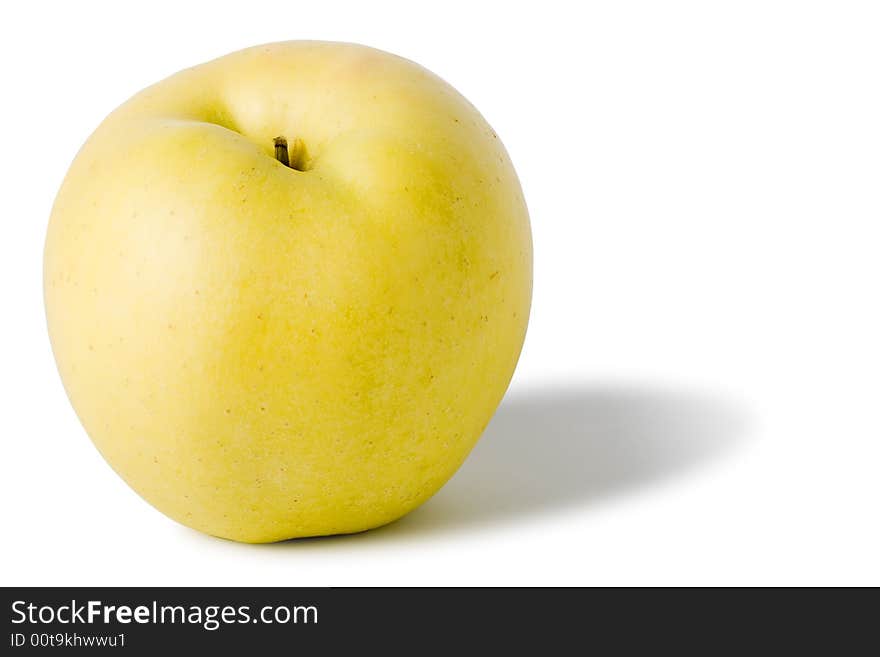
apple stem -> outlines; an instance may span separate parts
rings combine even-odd
[[[275,155],[276,159],[289,168],[290,164],[287,140],[283,137],[277,137],[274,139]]]
[[[275,155],[276,159],[284,165],[292,169],[300,171],[306,171],[308,167],[308,157],[305,146],[302,140],[298,138],[294,139],[289,148],[287,138],[280,136],[274,139]]]

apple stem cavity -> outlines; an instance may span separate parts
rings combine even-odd
[[[285,166],[298,171],[305,171],[307,158],[306,153],[305,146],[301,139],[295,139],[291,148],[289,148],[287,139],[282,136],[274,138],[275,158]]]

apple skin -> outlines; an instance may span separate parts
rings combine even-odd
[[[441,79],[410,61],[362,45],[321,42],[286,42],[254,47],[183,71],[137,94],[106,118],[78,153],[55,200],[45,245],[44,290],[49,332],[61,377],[76,412],[103,457],[138,494],[174,520],[211,535],[252,543],[367,530],[395,520],[424,502],[452,476],[479,438],[507,388],[523,344],[532,294],[532,247],[528,214],[516,173],[500,140],[472,105]],[[305,149],[303,172],[275,160],[273,138],[300,139]]]

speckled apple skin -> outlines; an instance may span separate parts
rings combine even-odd
[[[54,204],[45,247],[44,289],[50,339],[65,388],[88,434],[107,461],[139,495],[174,520],[211,535],[252,543],[366,530],[395,520],[425,501],[455,472],[479,438],[506,390],[523,344],[532,294],[532,249],[528,214],[517,176],[501,141],[472,105],[444,81],[410,61],[363,46],[316,42],[288,42],[250,48],[178,73],[136,95],[103,121],[75,158]],[[286,167],[274,158],[273,140],[280,135],[304,144],[303,172]]]

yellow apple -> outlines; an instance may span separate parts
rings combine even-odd
[[[44,289],[50,338],[63,382],[79,418],[103,457],[138,494],[174,520],[209,534],[250,543],[360,531],[394,521],[426,500],[456,471],[474,445],[506,391],[524,340],[531,298],[532,252],[528,214],[517,177],[501,141],[472,105],[441,79],[408,60],[355,44],[289,42],[250,48],[181,72],[135,95],[103,121],[78,154],[55,200],[45,248]]]

